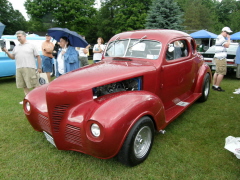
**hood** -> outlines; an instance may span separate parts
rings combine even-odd
[[[78,89],[82,91],[86,90],[103,85],[131,78],[137,77],[157,70],[152,63],[145,61],[105,61],[88,66],[79,69],[66,74],[59,77],[53,81],[49,85],[48,90],[61,91],[67,90],[71,91],[71,89],[75,91]]]

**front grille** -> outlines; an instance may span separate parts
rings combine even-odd
[[[43,130],[51,134],[51,130],[49,121],[48,117],[45,116],[41,114],[38,114],[38,120],[39,124],[42,129]]]
[[[56,134],[57,133],[59,132],[60,124],[63,118],[64,114],[68,108],[69,106],[69,104],[64,104],[66,105],[59,105],[54,108],[53,114],[52,116],[53,122],[52,127],[53,125],[53,130]]]
[[[82,147],[81,132],[80,128],[78,127],[77,127],[67,124],[65,131],[65,140],[68,142]]]

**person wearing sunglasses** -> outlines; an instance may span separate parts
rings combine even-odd
[[[225,48],[228,48],[230,44],[230,35],[228,34],[232,33],[231,29],[228,27],[224,27],[222,30],[221,34],[217,36],[216,42],[215,45],[215,53],[213,61],[214,62],[216,66],[216,70],[213,76],[213,84],[212,89],[220,92],[224,92],[226,90],[223,90],[220,86],[221,82],[223,79],[224,75],[226,75],[227,71],[227,64],[226,60],[227,56],[227,49]]]

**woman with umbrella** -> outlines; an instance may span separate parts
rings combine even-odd
[[[56,67],[56,75],[57,77],[61,75],[76,69],[79,68],[78,53],[73,46],[72,47],[67,37],[63,36],[64,37],[61,37],[59,42],[60,46],[60,49],[58,53]]]

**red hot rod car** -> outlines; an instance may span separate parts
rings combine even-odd
[[[197,53],[195,41],[187,34],[181,31],[169,30],[140,30],[136,31],[124,32],[112,37],[105,48],[102,61],[76,70],[61,76],[50,83],[41,86],[33,90],[25,97],[23,106],[26,117],[34,129],[44,133],[47,140],[60,150],[69,150],[78,151],[95,157],[104,159],[111,158],[117,155],[120,162],[129,166],[134,166],[143,162],[149,154],[153,144],[154,132],[163,132],[165,127],[182,113],[192,104],[197,100],[202,102],[207,100],[209,94],[211,78],[211,72],[209,67],[205,64],[202,56]]]

